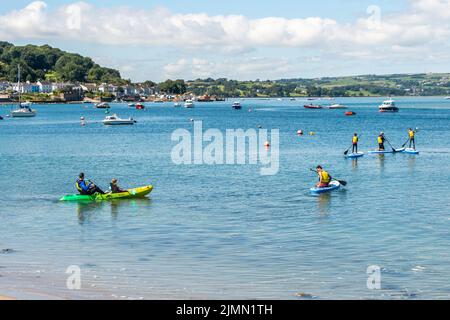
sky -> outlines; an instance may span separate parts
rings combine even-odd
[[[315,1],[291,0],[229,0],[225,1],[199,0],[174,0],[170,1],[136,0],[121,1],[115,0],[45,0],[41,1],[19,0],[12,1],[0,0],[0,40],[12,42],[17,45],[32,44],[45,44],[89,56],[101,65],[118,69],[124,77],[134,81],[175,79],[216,78],[222,77],[240,80],[295,78],[309,78],[366,74],[450,72],[450,0],[319,0]]]

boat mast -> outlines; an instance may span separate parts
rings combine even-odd
[[[19,101],[19,107],[21,107],[21,94],[20,81],[21,77],[20,72],[20,64],[18,64],[18,85]]]

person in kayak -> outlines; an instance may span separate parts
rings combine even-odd
[[[352,140],[352,153],[358,153],[358,146],[359,138],[357,133],[355,133]]]
[[[411,128],[410,127],[408,132],[409,136],[409,145],[410,149],[411,147],[415,150],[416,149],[415,140],[415,134],[416,132]]]
[[[78,178],[76,182],[76,187],[80,194],[83,195],[92,195],[96,193],[105,194],[100,188],[93,183],[88,180],[85,180],[85,178],[84,173],[80,173]]]
[[[111,193],[115,194],[116,193],[123,193],[128,191],[126,190],[121,189],[118,185],[118,180],[114,178],[111,182],[110,185]]]
[[[385,145],[384,147],[385,138],[384,134],[382,131],[378,137],[379,152],[380,151],[385,151]]]
[[[325,171],[320,165],[315,169],[318,171],[316,171],[319,177],[319,182],[316,186],[319,188],[324,188],[328,187],[332,179],[332,178],[327,171]]]

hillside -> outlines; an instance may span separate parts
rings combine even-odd
[[[21,46],[16,46],[7,42],[0,42],[0,80],[4,80],[12,82],[17,81],[17,67],[20,63],[21,69],[21,76],[23,80],[34,82],[38,80],[80,82],[95,82],[118,83],[125,82],[121,78],[120,72],[116,70],[102,67],[97,64],[90,58],[82,56],[78,54],[69,53],[46,45],[40,46],[31,45]]]
[[[239,81],[224,79],[198,79],[187,82],[187,90],[199,95],[205,93],[211,95],[215,95],[229,97],[237,96],[248,97],[292,97],[303,96],[320,97],[330,96],[335,97],[368,96],[404,96],[408,95],[415,96],[450,95],[450,74],[439,74],[418,74],[368,75],[345,77],[331,77],[312,79],[287,79],[259,81]]]

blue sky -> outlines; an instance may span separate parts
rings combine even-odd
[[[236,0],[221,1],[191,0],[154,1],[130,0],[126,2],[114,0],[88,0],[83,2],[46,0],[41,1],[17,0],[3,3],[0,9],[0,38],[18,44],[49,44],[56,47],[90,56],[100,64],[119,69],[124,77],[137,81],[149,79],[159,81],[170,78],[225,77],[237,79],[269,79],[299,77],[313,77],[381,73],[447,72],[450,60],[449,37],[450,0],[337,0],[305,1],[283,0],[276,1]]]

